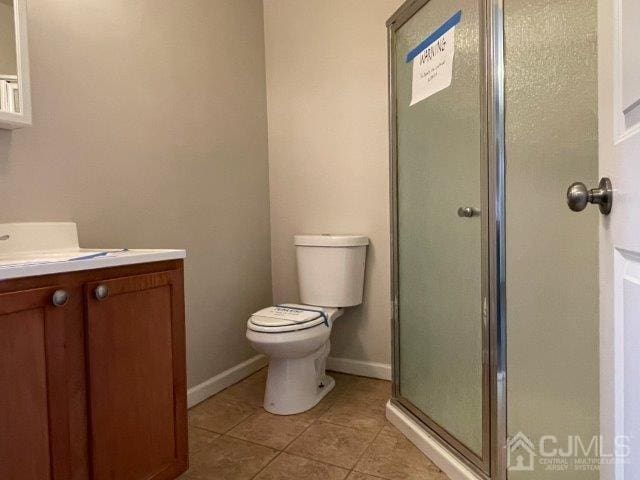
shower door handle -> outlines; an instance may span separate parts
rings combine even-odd
[[[479,210],[475,209],[472,207],[460,207],[457,212],[458,216],[462,218],[470,218],[475,216],[479,216],[480,212]]]

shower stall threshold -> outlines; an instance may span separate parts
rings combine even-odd
[[[435,438],[426,431],[424,426],[416,421],[408,414],[390,401],[386,404],[386,416],[390,423],[394,426],[452,480],[486,480],[486,477],[478,475],[446,448]]]

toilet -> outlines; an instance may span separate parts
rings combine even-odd
[[[290,415],[303,412],[312,408],[333,389],[335,382],[325,371],[330,349],[330,336],[333,322],[343,314],[343,309],[362,304],[363,294],[366,248],[369,243],[367,236],[353,235],[295,235],[294,240],[296,251],[300,303],[285,303],[265,308],[253,314],[247,322],[247,339],[255,350],[267,356],[269,360],[268,375],[264,399],[264,408],[269,412],[280,415]]]

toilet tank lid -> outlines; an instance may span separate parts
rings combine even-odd
[[[297,246],[311,246],[334,247],[366,246],[370,243],[368,237],[361,235],[320,234],[313,234],[311,235],[294,235],[294,244]]]

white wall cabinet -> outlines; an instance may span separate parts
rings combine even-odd
[[[0,4],[0,129],[11,129],[20,128],[31,125],[31,105],[27,21],[27,11],[26,0],[2,0]]]

